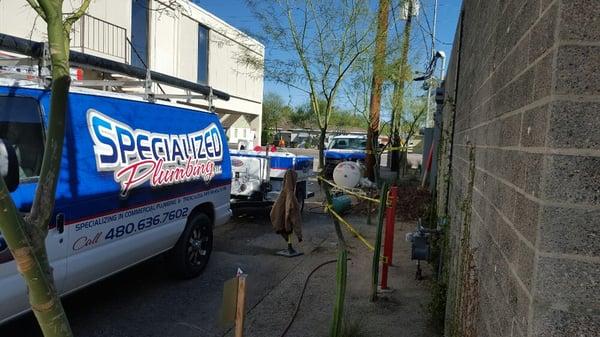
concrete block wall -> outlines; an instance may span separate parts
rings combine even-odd
[[[462,19],[458,27],[446,85],[443,133],[452,146],[443,147],[438,176],[438,207],[440,214],[449,216],[454,261],[450,263],[450,290],[458,283],[459,247],[467,225],[469,246],[474,255],[477,284],[477,315],[469,317],[479,336],[600,336],[600,0],[464,0]],[[473,188],[469,189],[469,160],[476,161]],[[447,311],[447,320],[466,319],[452,309],[452,298]],[[464,201],[471,195],[467,218]]]

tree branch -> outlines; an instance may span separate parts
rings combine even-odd
[[[46,20],[46,15],[40,6],[37,0],[27,0],[27,1],[29,4],[36,12],[42,19]]]
[[[77,21],[77,20],[83,16],[89,7],[91,0],[83,0],[82,4],[81,5],[78,10],[65,19],[64,24],[65,30],[66,30],[70,31],[72,24]]]

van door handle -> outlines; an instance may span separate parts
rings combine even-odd
[[[64,231],[64,222],[65,216],[64,218],[64,213],[58,213],[56,216],[56,225],[58,233],[62,234]]]

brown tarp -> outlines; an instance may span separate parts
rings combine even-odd
[[[270,214],[271,221],[276,233],[280,234],[286,239],[293,232],[297,237],[299,241],[302,241],[301,218],[301,211],[300,204],[297,199],[295,194],[295,190],[297,178],[297,173],[293,170],[288,170],[284,176],[282,190],[273,207]]]

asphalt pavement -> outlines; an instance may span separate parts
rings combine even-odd
[[[64,298],[63,302],[76,337],[233,337],[232,325],[220,326],[218,322],[224,282],[235,276],[238,267],[248,274],[246,337],[279,337],[289,322],[307,276],[322,263],[336,258],[337,241],[331,219],[322,213],[316,180],[309,181],[309,191],[317,191],[315,199],[307,201],[303,215],[304,242],[294,244],[305,255],[294,258],[276,257],[275,252],[286,247],[286,242],[272,230],[267,209],[242,210],[228,223],[215,229],[214,248],[207,270],[196,279],[184,281],[176,280],[168,274],[164,259],[161,255]],[[428,298],[428,283],[414,280],[414,265],[408,258],[410,249],[403,239],[406,231],[415,228],[413,223],[403,223],[396,228],[395,263],[390,272],[390,284],[396,291],[376,303],[368,302],[372,253],[346,232],[351,257],[348,268],[348,288],[346,296],[346,323],[362,331],[361,337],[433,337],[438,336],[429,326],[425,309]],[[328,335],[335,289],[335,263],[325,266],[313,275],[296,318],[286,337],[315,337]],[[30,313],[0,327],[0,337],[42,337],[34,317]],[[349,219],[370,242],[375,241],[375,226],[366,225],[365,213],[355,208]]]
[[[331,226],[323,226],[329,221],[325,216],[304,212],[304,242],[295,245],[307,255],[291,259],[275,256],[275,252],[286,247],[286,242],[272,230],[266,209],[243,210],[227,224],[216,228],[214,248],[208,267],[199,278],[186,281],[176,280],[167,273],[164,258],[159,256],[93,285],[63,299],[65,308],[75,335],[85,337],[103,336],[120,337],[131,336],[139,337],[146,336],[151,337],[224,336],[229,330],[230,326],[220,327],[218,323],[219,310],[221,305],[223,283],[235,275],[238,267],[248,274],[248,308],[256,307],[269,293],[288,277],[300,265],[309,258],[310,252],[318,248],[326,239],[331,231]],[[0,327],[0,337],[42,336],[32,314],[27,314]],[[314,181],[310,189],[315,189]]]

